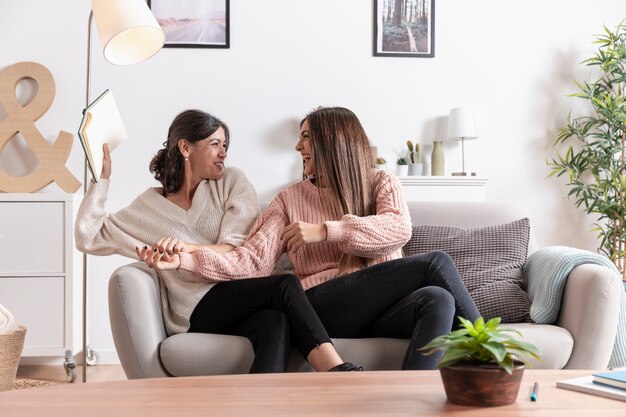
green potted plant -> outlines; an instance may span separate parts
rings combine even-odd
[[[408,164],[407,159],[403,157],[399,157],[396,162],[397,166],[397,175],[400,176],[407,176],[408,174]]]
[[[616,265],[622,274],[622,279],[626,281],[626,203],[626,167],[625,160],[626,128],[626,25],[623,20],[614,31],[604,27],[605,33],[597,36],[595,43],[599,45],[598,50],[592,57],[582,61],[586,66],[595,68],[597,77],[593,82],[575,83],[580,91],[570,96],[585,100],[593,110],[591,115],[573,118],[570,113],[567,126],[559,130],[555,146],[557,150],[557,157],[546,161],[551,170],[549,177],[567,175],[570,189],[568,196],[575,196],[577,208],[582,206],[587,214],[593,214],[598,219],[593,228],[601,241],[598,250],[610,258]],[[569,144],[563,155],[558,149]]]
[[[376,165],[378,169],[386,169],[386,162],[385,158],[381,157],[377,157],[375,161]]]
[[[461,328],[436,338],[421,349],[427,356],[441,350],[444,354],[438,365],[448,400],[458,404],[476,406],[494,406],[510,404],[516,400],[525,366],[530,366],[529,358],[540,359],[539,352],[534,345],[517,339],[508,333],[515,333],[521,337],[520,331],[500,326],[501,320],[498,316],[486,322],[482,317],[477,318],[474,323],[459,316]]]

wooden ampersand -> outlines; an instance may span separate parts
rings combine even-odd
[[[22,62],[10,66],[0,73],[0,101],[8,116],[0,122],[0,154],[6,145],[16,134],[21,133],[28,145],[39,161],[39,165],[36,170],[24,176],[17,177],[8,175],[0,170],[0,191],[11,192],[32,192],[40,190],[54,181],[66,192],[73,193],[80,187],[80,183],[65,166],[68,157],[72,147],[73,135],[61,130],[54,143],[47,142],[36,127],[34,122],[40,118],[50,107],[55,97],[55,84],[51,73],[42,65],[31,62]],[[16,96],[16,87],[20,81],[28,78],[32,79],[38,84],[38,92],[29,104],[23,106],[19,103]]]

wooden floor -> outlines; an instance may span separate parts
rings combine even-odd
[[[26,366],[19,366],[17,374],[17,378],[42,380],[49,381],[59,384],[68,383],[63,366],[41,365],[30,365]],[[87,382],[97,382],[127,380],[127,379],[122,369],[121,365],[97,365],[87,367]],[[75,383],[82,383],[82,367],[77,365],[77,375]]]

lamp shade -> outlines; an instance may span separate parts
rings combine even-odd
[[[132,65],[146,60],[158,52],[164,44],[166,36],[144,0],[92,0],[92,11],[103,49],[105,59],[112,64],[121,65]]]
[[[476,139],[478,138],[478,134],[472,109],[468,107],[451,108],[449,119],[447,137],[450,140],[465,140]]]

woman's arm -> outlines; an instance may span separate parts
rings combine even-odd
[[[227,253],[217,253],[203,248],[192,253],[181,253],[174,255],[170,261],[157,249],[150,247],[138,250],[139,257],[149,265],[159,269],[176,269],[193,273],[208,281],[218,282],[266,276],[271,273],[284,249],[280,236],[282,230],[289,221],[283,207],[282,202],[278,196],[259,217],[243,245]]]
[[[352,255],[372,258],[387,255],[401,249],[411,237],[411,221],[407,205],[402,195],[401,187],[394,175],[383,171],[377,171],[375,183],[376,215],[362,217],[351,215],[345,215],[340,221],[328,221],[324,223],[326,227],[326,240],[330,242],[337,242],[341,251],[347,254]]]
[[[216,241],[218,245],[211,245],[210,249],[220,252],[225,252],[229,245],[233,247],[241,246],[244,242],[249,232],[260,213],[258,200],[256,192],[253,186],[243,172],[237,168],[229,167],[224,175],[221,186],[224,188],[220,190],[225,196],[224,209],[224,213],[221,220],[219,236]]]
[[[74,231],[76,246],[79,251],[95,255],[106,255],[119,254],[130,257],[137,258],[132,248],[144,244],[127,233],[118,225],[110,219],[109,214],[104,210],[109,188],[112,164],[108,144],[103,144],[103,165],[100,180],[97,184],[92,182],[82,201],[77,214]]]
[[[169,255],[174,255],[180,253],[193,253],[199,250],[211,250],[218,253],[230,252],[236,248],[236,246],[224,243],[220,244],[200,244],[188,243],[173,237],[161,238],[153,247],[153,249],[157,249],[158,252],[165,253]]]

